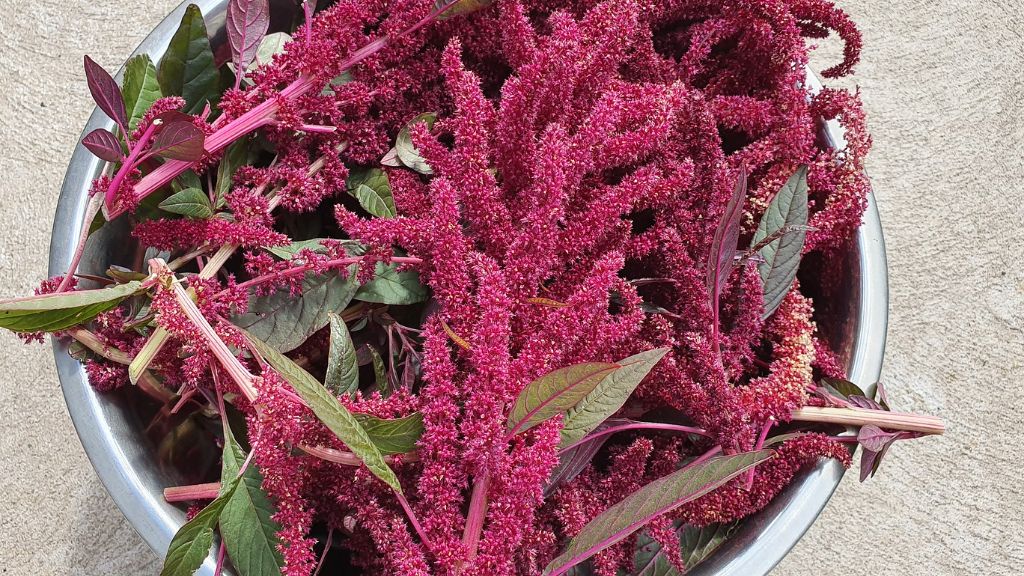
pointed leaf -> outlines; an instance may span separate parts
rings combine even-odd
[[[115,307],[122,301],[142,289],[142,282],[134,281],[99,289],[41,295],[0,301],[0,327],[17,332],[55,332],[85,323],[98,315]]]
[[[762,315],[765,319],[777,309],[790,289],[796,276],[802,254],[805,241],[808,216],[808,204],[807,167],[803,166],[791,177],[773,199],[761,220],[752,241],[752,245],[756,245],[762,240],[782,229],[792,226],[795,231],[778,238],[762,248],[758,253],[764,260],[757,265],[762,280],[764,295],[765,309]]]
[[[727,539],[736,526],[735,524],[713,524],[702,528],[690,525],[678,526],[678,521],[675,531],[678,536],[680,553],[685,567],[691,569],[708,557]],[[680,572],[669,562],[661,545],[644,532],[638,537],[636,553],[634,557],[635,576],[680,576]]]
[[[148,54],[140,54],[128,60],[125,65],[123,83],[123,93],[128,119],[128,131],[134,131],[145,114],[156,100],[162,97],[158,80],[156,68]]]
[[[879,452],[883,450],[885,446],[899,437],[899,432],[887,432],[874,425],[864,425],[858,432],[857,439],[859,444],[866,450],[873,452]]]
[[[192,576],[201,565],[209,553],[213,542],[213,531],[227,502],[231,499],[238,484],[237,479],[222,488],[222,493],[218,497],[178,530],[170,544],[164,560],[164,564],[160,576]]]
[[[330,329],[330,337],[328,361],[324,385],[336,395],[353,394],[359,387],[359,375],[355,347],[345,321],[334,312],[328,314]]]
[[[323,242],[329,239],[321,238],[314,238],[305,240],[295,241],[288,245],[267,247],[266,250],[272,254],[283,260],[290,260],[303,250],[310,250],[318,254],[327,254],[327,249]],[[340,242],[347,245],[355,242],[348,240],[336,240],[330,239],[335,242]]]
[[[717,306],[722,291],[732,270],[740,232],[740,223],[743,210],[743,206],[747,191],[747,174],[745,166],[741,166],[733,194],[728,204],[717,229],[711,245],[708,263],[706,283],[711,299],[712,306]]]
[[[189,188],[180,191],[172,195],[164,200],[159,204],[159,208],[167,212],[184,215],[190,218],[201,219],[205,219],[213,216],[213,211],[208,196],[202,190],[195,188]]]
[[[208,101],[214,103],[219,99],[220,89],[220,74],[215,62],[201,10],[193,4],[187,7],[179,26],[158,66],[158,81],[164,96],[177,95],[182,96],[186,101],[185,111],[192,114],[201,112]]]
[[[98,107],[125,132],[128,126],[124,100],[120,88],[108,72],[88,56],[84,56],[84,64],[87,81],[90,92]]]
[[[187,161],[195,161],[200,159],[205,152],[204,146],[205,136],[203,131],[189,121],[176,121],[166,125],[158,132],[151,145],[148,154],[173,159]]]
[[[390,185],[386,174],[381,169],[374,168],[366,170],[353,171],[346,183],[349,194],[358,200],[362,208],[372,215],[385,218],[392,218],[396,216],[397,212]]]
[[[480,10],[489,6],[495,2],[495,0],[436,0],[435,5],[435,10],[444,10],[438,17],[439,21],[462,15],[468,14]]]
[[[353,264],[344,278],[338,272],[332,271],[322,275],[307,273],[304,277],[301,296],[294,296],[288,287],[283,287],[268,296],[255,296],[250,299],[248,313],[232,317],[233,324],[247,330],[274,348],[283,352],[291,351],[329,323],[329,312],[340,312],[348,306],[358,286]]]
[[[424,431],[423,416],[417,412],[405,417],[394,419],[383,419],[365,414],[353,414],[357,420],[380,451],[384,455],[401,454],[413,451]]]
[[[846,399],[852,396],[865,396],[864,392],[859,386],[854,383],[844,379],[822,377],[820,381],[820,385],[825,388],[827,392],[838,398]]]
[[[620,368],[610,374],[591,392],[568,412],[563,422],[561,447],[566,447],[580,440],[617,412],[623,405],[640,383],[660,360],[668,353],[669,348],[658,348],[631,356],[618,362]]]
[[[215,192],[215,208],[221,208],[226,202],[226,196],[232,189],[234,173],[241,167],[251,162],[252,155],[249,149],[249,142],[245,139],[240,139],[227,148],[218,165]]]
[[[656,517],[707,494],[748,470],[772,457],[772,451],[756,451],[712,458],[698,465],[684,468],[650,483],[609,508],[589,523],[570,541],[565,552],[550,563],[544,570],[544,576],[558,576],[565,573],[573,566],[624,539]]]
[[[317,417],[322,422],[363,462],[372,473],[391,487],[395,492],[402,493],[402,489],[396,476],[386,463],[383,456],[369,436],[350,411],[341,404],[336,397],[307,372],[267,344],[247,333],[253,346],[279,375],[285,379],[306,403]]]
[[[555,370],[535,380],[526,386],[519,395],[508,416],[507,426],[513,434],[525,431],[557,415],[564,413],[576,405],[588,394],[595,389],[604,378],[617,370],[619,366],[615,364],[603,363],[583,363]]]
[[[413,144],[410,131],[413,126],[421,122],[426,123],[428,129],[432,129],[437,117],[437,113],[429,112],[418,115],[402,128],[397,137],[395,147],[396,154],[399,161],[405,166],[419,173],[429,175],[433,173],[430,167],[421,156]]]
[[[220,514],[219,525],[221,537],[234,566],[240,576],[271,576],[281,574],[284,563],[282,555],[277,548],[279,541],[276,535],[281,528],[271,517],[277,511],[261,487],[263,479],[255,463],[251,462],[238,480],[237,486]],[[221,482],[223,486],[238,477],[240,468],[244,461],[244,455],[229,429],[225,429],[224,463]]]
[[[408,305],[427,301],[431,295],[429,289],[420,282],[419,274],[414,270],[407,270],[399,272],[397,264],[386,265],[381,262],[377,262],[373,279],[359,287],[354,299],[366,302],[393,305]]]
[[[385,394],[388,388],[388,380],[385,365],[383,359],[378,351],[373,347],[369,345],[368,349],[371,356],[373,370],[375,375],[375,383],[380,393]]]
[[[226,27],[236,74],[243,75],[256,56],[257,51],[268,29],[270,20],[269,0],[229,0],[226,18]]]
[[[82,144],[95,155],[101,159],[110,162],[119,162],[123,159],[123,155],[121,145],[116,136],[106,129],[100,128],[92,131],[83,138]]]
[[[284,32],[274,32],[263,37],[257,49],[254,59],[254,63],[258,66],[266,64],[272,61],[274,55],[283,53],[286,44],[292,41],[292,37],[288,34]]]

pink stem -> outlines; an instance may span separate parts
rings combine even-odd
[[[314,571],[312,576],[318,576],[322,568],[327,555],[330,551],[333,539],[334,528],[330,528],[325,544],[324,550]]]
[[[313,79],[306,75],[302,75],[281,91],[278,96],[263,102],[244,114],[229,122],[205,139],[204,147],[208,155],[217,152],[243,136],[271,122],[280,106],[279,99],[293,99],[307,92],[313,87]],[[146,175],[136,185],[136,196],[140,200],[170,182],[183,172],[193,166],[193,162],[177,160],[169,160]],[[109,212],[108,220],[117,217],[124,212],[124,208],[118,208]]]
[[[220,576],[222,572],[224,560],[225,560],[226,547],[222,542],[219,547],[216,566],[215,569],[214,576]]]
[[[395,494],[406,515],[425,548],[429,551],[433,550],[431,541],[419,521],[406,498],[401,492],[396,491]]]
[[[945,425],[941,418],[925,415],[853,408],[821,407],[812,407],[808,406],[797,409],[792,412],[792,419],[797,421],[827,423],[854,426],[874,425],[884,429],[919,432],[926,434],[943,434],[945,430]]]
[[[243,394],[250,402],[255,400],[257,393],[253,380],[254,376],[244,367],[220,338],[193,301],[190,295],[186,292],[161,259],[151,259],[150,264],[151,271],[158,274],[165,273],[170,276],[170,284],[169,288],[173,293],[180,307],[187,317],[199,330],[214,356],[221,364],[236,383]]]
[[[67,272],[57,288],[56,292],[62,292],[66,291],[70,283],[71,279],[75,274],[84,252],[85,245],[88,238],[92,222],[102,207],[104,199],[97,194],[91,197],[88,203],[82,226],[73,256]]]
[[[711,458],[722,452],[723,450],[721,445],[717,445],[693,461],[684,466],[683,469],[694,467],[701,464]]]
[[[768,434],[774,423],[774,417],[769,417],[769,420],[764,425],[754,447],[754,451],[760,450],[763,446]],[[751,491],[755,475],[756,468],[752,468],[748,473],[746,481],[746,490]]]
[[[485,470],[475,482],[463,536],[463,543],[467,554],[466,558],[469,563],[473,562],[476,558],[479,542],[481,538],[488,504],[488,493],[491,481],[489,471]]]
[[[636,422],[633,423],[610,427],[591,434],[559,451],[559,454],[563,454],[582,444],[604,436],[628,430],[641,429],[666,430],[694,434],[708,437],[711,435],[706,431],[700,428],[663,423]]]
[[[147,128],[140,139],[136,142],[106,191],[104,201],[104,212],[107,216],[108,221],[112,219],[113,206],[114,198],[120,186],[129,173],[135,168],[136,161],[144,148],[146,147],[156,130],[163,123],[158,119],[154,119]],[[87,221],[86,228],[90,224]]]
[[[164,495],[165,501],[172,503],[196,500],[206,500],[216,498],[219,494],[220,486],[220,482],[213,482],[201,484],[171,487],[164,488]]]
[[[363,260],[362,256],[330,260],[324,263],[299,266],[257,277],[236,285],[233,289],[247,289],[251,287],[278,279],[299,275],[311,270],[324,267],[333,268],[359,263]],[[394,263],[415,265],[423,263],[421,258],[407,257],[394,257],[389,260]],[[225,289],[214,295],[214,300],[227,295],[231,289]]]

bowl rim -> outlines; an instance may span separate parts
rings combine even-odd
[[[117,438],[128,430],[124,422],[112,418],[111,404],[92,388],[80,363],[68,355],[68,343],[51,339],[60,384],[72,420],[87,455],[106,490],[132,526],[156,553],[163,555],[177,529],[184,523],[184,511],[163,501],[159,475],[140,466],[148,455],[137,446],[124,445]],[[826,461],[795,480],[763,510],[744,522],[743,526],[710,557],[689,573],[694,576],[749,576],[766,574],[784,557],[810,527],[830,499],[845,471],[836,461]],[[848,378],[862,386],[870,386],[878,380],[883,362],[888,316],[888,285],[885,247],[877,206],[872,192],[855,242],[859,257],[859,305]],[[64,178],[52,228],[48,270],[49,276],[63,274],[69,265],[82,224],[90,181],[101,171],[103,162],[78,143]],[[148,54],[155,59],[164,52],[188,4],[198,4],[211,31],[223,28],[226,0],[186,0],[165,17],[130,55]],[[834,119],[823,126],[825,137],[834,147],[845,148],[844,129]],[[115,124],[96,108],[82,131],[82,136],[97,128],[112,128]],[[211,576],[216,568],[213,553],[196,574]],[[813,92],[822,89],[821,83],[808,68],[808,83]]]

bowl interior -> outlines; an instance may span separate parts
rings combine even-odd
[[[114,501],[151,547],[162,555],[178,527],[184,522],[184,511],[163,501],[163,487],[199,481],[210,461],[215,465],[217,455],[200,452],[176,456],[192,463],[189,467],[160,466],[157,457],[159,431],[146,430],[146,423],[157,407],[135,388],[127,386],[113,393],[98,394],[93,390],[81,365],[69,356],[67,342],[53,340],[58,373],[68,408],[89,458]],[[816,295],[816,322],[845,364],[851,380],[865,387],[877,381],[881,368],[887,317],[887,285],[884,244],[877,212],[872,196],[862,226],[831,273],[836,281],[827,286],[804,284],[805,288]],[[690,572],[695,575],[761,575],[771,571],[813,522],[839,483],[844,470],[836,462],[824,462],[802,474],[763,511],[745,520],[736,533],[707,560]],[[55,216],[49,259],[49,276],[61,274],[67,269],[85,210],[90,181],[101,173],[102,163],[79,144],[69,164]],[[79,270],[100,275],[112,264],[128,265],[139,257],[135,244],[127,241],[127,226],[107,225],[90,240]],[[164,51],[186,7],[182,4],[154,29],[134,54],[148,53],[156,61]],[[227,0],[197,0],[213,37],[215,50],[225,45],[224,16]],[[295,5],[291,0],[272,0],[272,31],[283,29],[294,13]],[[835,121],[821,124],[822,144],[841,148],[845,145],[842,128]],[[114,124],[97,110],[91,116],[82,134],[99,127],[112,128]],[[209,558],[198,574],[213,575],[214,562]],[[817,79],[809,71],[808,80],[813,88],[821,89]],[[190,432],[189,423],[175,422],[185,434]]]

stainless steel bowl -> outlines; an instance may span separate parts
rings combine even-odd
[[[59,377],[68,408],[83,445],[104,486],[129,521],[156,552],[162,556],[176,530],[185,521],[182,510],[163,501],[162,488],[182,483],[183,474],[157,466],[155,447],[143,432],[144,425],[134,406],[137,398],[128,386],[117,393],[99,394],[90,386],[82,366],[68,355],[68,343],[54,340],[53,346]],[[819,294],[819,325],[845,362],[852,381],[868,386],[878,379],[882,364],[887,322],[887,277],[884,242],[876,205],[871,197],[864,222],[846,254],[844,266],[830,273],[841,275],[832,292]],[[754,576],[766,574],[783,558],[816,519],[841,480],[844,469],[835,462],[824,462],[799,477],[763,511],[747,519],[734,536],[691,573],[695,576]],[[63,274],[69,264],[84,215],[90,181],[101,173],[102,163],[80,145],[75,151],[66,174],[56,212],[49,256],[49,275]],[[80,267],[83,272],[100,273],[112,263],[126,262],[130,247],[125,230],[107,226],[90,243]],[[156,61],[165,50],[186,7],[184,3],[162,21],[141,44],[134,54],[148,53]],[[202,10],[216,47],[225,43],[224,18],[227,0],[194,0]],[[845,145],[843,130],[836,122],[822,123],[821,134],[824,144],[841,148]],[[113,128],[113,124],[97,109],[91,116],[82,135],[98,127]],[[286,15],[296,5],[290,0],[272,0],[272,13]],[[213,575],[214,561],[210,557],[198,573],[204,576]],[[821,89],[817,79],[809,71],[808,80],[815,89]]]

